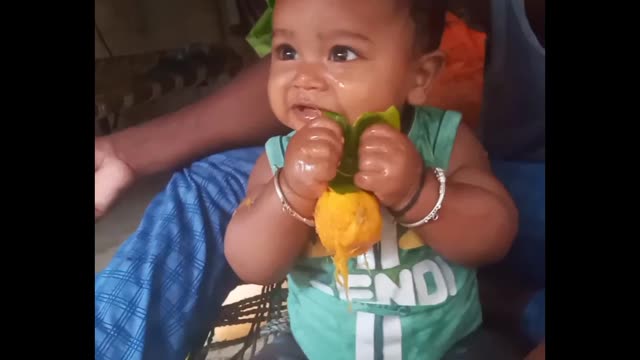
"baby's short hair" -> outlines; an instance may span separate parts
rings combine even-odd
[[[419,51],[427,53],[437,50],[440,46],[442,36],[444,31],[447,7],[447,0],[409,0],[410,4],[410,13],[416,26],[416,45]]]

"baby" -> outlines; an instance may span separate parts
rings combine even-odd
[[[268,92],[272,110],[280,121],[295,131],[269,140],[249,179],[246,201],[237,209],[226,231],[225,255],[238,276],[248,283],[271,284],[287,277],[289,290],[288,306],[294,346],[287,349],[297,359],[440,359],[461,341],[481,332],[482,317],[475,274],[476,267],[499,260],[508,251],[517,229],[517,212],[508,192],[492,174],[485,150],[457,113],[424,106],[430,85],[445,61],[438,49],[444,26],[446,1],[410,0],[277,0],[274,7],[271,64]],[[348,290],[335,277],[335,267],[327,251],[316,238],[313,219],[315,203],[336,176],[343,153],[343,128],[324,114],[328,111],[341,114],[352,122],[365,112],[382,112],[394,105],[402,113],[400,130],[385,124],[370,125],[362,134],[358,151],[358,171],[353,178],[356,186],[376,196],[382,206],[383,227],[381,240],[365,254],[350,260]]]

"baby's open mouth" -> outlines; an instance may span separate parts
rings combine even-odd
[[[322,116],[322,111],[319,109],[315,107],[303,105],[294,105],[293,108],[294,111],[303,118],[307,120],[313,120]]]

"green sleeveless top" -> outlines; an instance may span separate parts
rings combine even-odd
[[[351,260],[349,264],[349,297],[352,302],[350,309],[343,288],[334,280],[335,268],[329,255],[318,240],[309,244],[306,253],[295,265],[288,276],[289,297],[288,305],[292,334],[310,360],[337,359],[440,359],[452,345],[480,326],[482,320],[475,271],[449,262],[423,243],[414,232],[395,224],[388,211],[383,209],[383,239],[367,253]],[[427,166],[447,169],[454,141],[461,118],[460,113],[432,108],[416,108],[414,121],[408,135],[422,155]],[[286,147],[293,133],[286,136],[272,137],[266,144],[266,153],[273,171],[283,166]]]

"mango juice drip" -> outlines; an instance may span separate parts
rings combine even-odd
[[[385,112],[365,112],[352,124],[342,115],[326,111],[325,115],[337,122],[342,127],[345,142],[343,155],[337,177],[331,181],[328,189],[317,201],[314,215],[316,231],[322,244],[332,257],[336,270],[336,282],[344,287],[347,299],[349,299],[348,290],[349,262],[351,258],[364,254],[376,243],[380,241],[382,230],[382,222],[381,205],[375,196],[355,186],[353,179],[358,170],[358,152],[360,135],[370,126],[379,123],[384,123],[400,130],[400,114],[396,106],[390,106]]]
[[[332,256],[336,269],[336,281],[344,287],[348,299],[348,280],[349,272],[348,263],[350,258],[364,254],[376,243],[380,240],[382,229],[382,218],[380,205],[376,197],[363,190],[341,194],[329,188],[318,200],[315,210],[315,219],[316,231],[322,244]]]

